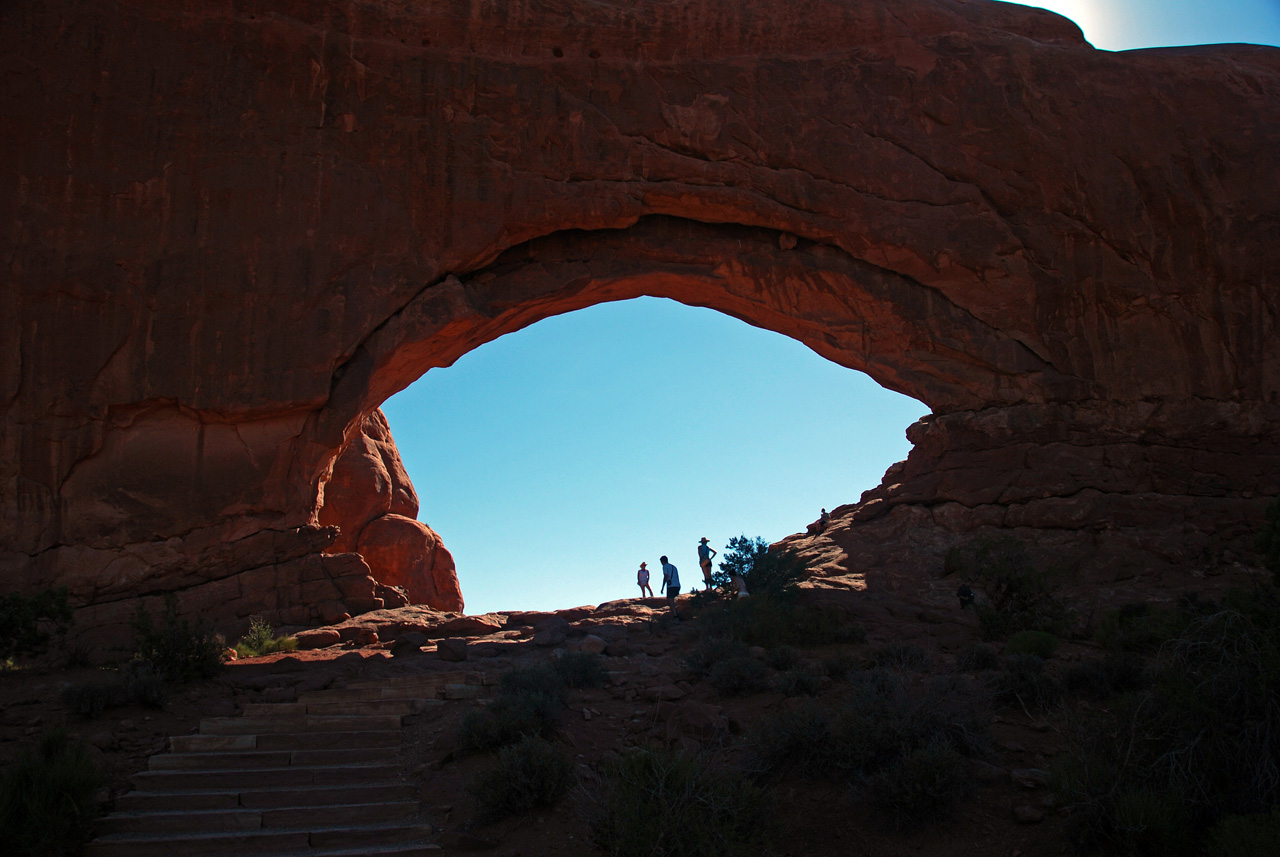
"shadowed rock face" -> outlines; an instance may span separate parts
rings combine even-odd
[[[786,9],[757,0],[347,3],[314,0],[186,6],[150,0],[90,4],[19,0],[0,9],[4,108],[0,168],[0,403],[0,587],[69,586],[78,602],[118,611],[138,595],[182,591],[184,608],[241,616],[260,591],[279,592],[256,612],[309,621],[347,596],[305,591],[306,574],[352,590],[352,612],[381,598],[360,556],[316,553],[335,539],[363,539],[324,530],[323,487],[380,402],[423,374],[510,330],[597,302],[652,294],[715,309],[800,339],[821,354],[927,403],[935,415],[910,430],[916,451],[862,504],[836,515],[845,567],[865,534],[892,522],[898,543],[944,544],[989,526],[1055,534],[1083,574],[1106,568],[1107,532],[1147,568],[1236,545],[1280,486],[1279,266],[1280,50],[1239,46],[1116,53],[1093,51],[1070,22],[1041,10],[972,0],[801,0]],[[216,583],[236,598],[190,595]],[[376,518],[413,519],[391,505]]]

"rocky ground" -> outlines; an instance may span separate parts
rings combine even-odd
[[[48,662],[0,673],[0,758],[7,763],[48,725],[65,721],[72,733],[88,742],[110,783],[102,796],[107,808],[150,755],[165,750],[168,736],[192,733],[201,717],[232,715],[249,702],[288,702],[304,691],[341,686],[350,681],[463,669],[490,685],[507,669],[546,662],[567,648],[602,652],[607,671],[605,687],[571,690],[559,740],[575,761],[580,789],[553,810],[522,815],[488,826],[477,825],[468,783],[494,762],[492,756],[458,754],[454,737],[458,722],[486,699],[456,699],[408,719],[405,732],[404,775],[419,783],[446,852],[481,849],[510,857],[590,852],[580,805],[597,781],[600,763],[634,745],[663,744],[692,752],[714,752],[733,762],[752,723],[805,702],[776,692],[726,698],[686,665],[684,657],[705,634],[689,597],[680,599],[685,621],[674,622],[660,600],[631,599],[549,613],[515,612],[465,616],[409,607],[366,614],[333,626],[301,633],[299,652],[230,662],[219,678],[176,689],[165,709],[113,709],[96,719],[71,718],[60,700],[62,687],[103,675],[99,668],[57,668]],[[975,763],[977,788],[953,819],[904,831],[893,831],[840,785],[797,778],[774,781],[775,815],[782,833],[774,852],[783,855],[1047,855],[1069,852],[1066,815],[1052,806],[1041,774],[1064,745],[1065,712],[1042,714],[1019,707],[989,709],[990,753]],[[807,663],[842,653],[865,665],[878,646],[901,640],[923,648],[928,660],[911,681],[956,673],[956,653],[978,639],[976,619],[955,605],[955,580],[905,574],[868,580],[854,574],[806,583],[805,599],[820,601],[866,630],[866,641],[801,650]],[[1135,600],[1167,601],[1188,590],[1212,596],[1249,580],[1251,570],[1238,566],[1212,578],[1189,570],[1181,579],[1165,574],[1156,588],[1137,580],[1131,589],[1066,593],[1082,620],[1107,606]],[[1054,659],[1065,665],[1101,654],[1093,642],[1078,640],[1064,644]],[[816,691],[818,704],[837,704],[849,684],[827,678]]]

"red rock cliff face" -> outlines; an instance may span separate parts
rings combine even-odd
[[[186,6],[155,0],[94,3],[19,0],[0,8],[4,121],[0,123],[0,404],[0,578],[7,589],[66,583],[80,602],[118,610],[138,595],[237,583],[236,615],[264,591],[287,592],[272,610],[313,617],[348,596],[309,592],[291,563],[354,588],[352,610],[380,596],[348,553],[323,555],[321,488],[376,406],[430,368],[547,315],[645,293],[714,308],[788,335],[929,405],[935,417],[913,430],[916,452],[849,519],[850,531],[905,520],[940,544],[985,527],[1027,528],[1061,537],[1081,574],[1101,573],[1117,543],[1151,568],[1239,544],[1280,482],[1280,350],[1276,348],[1280,259],[1280,50],[1236,46],[1111,54],[1092,50],[1068,21],[1038,9],[963,0],[800,0],[779,16],[776,4],[745,0],[327,2],[314,0]]]

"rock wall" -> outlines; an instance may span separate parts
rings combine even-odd
[[[321,552],[322,490],[377,405],[431,368],[548,315],[646,293],[713,308],[791,336],[933,409],[910,459],[857,512],[862,527],[926,518],[935,542],[993,525],[1037,528],[1078,546],[1081,573],[1102,562],[1100,532],[1120,532],[1136,552],[1165,562],[1236,547],[1268,495],[1278,493],[1280,260],[1280,51],[1243,45],[1114,53],[1093,50],[1069,21],[1042,10],[977,0],[796,0],[783,16],[762,0],[336,2],[311,0],[182,6],[159,0],[15,0],[0,7],[0,151],[0,587],[19,590],[60,583],[100,609],[281,565],[266,544],[346,580],[352,555]],[[355,540],[373,558],[411,518],[388,506]],[[342,613],[369,605],[364,588]]]

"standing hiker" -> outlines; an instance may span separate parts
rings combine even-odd
[[[641,590],[641,597],[645,597],[646,590],[649,597],[654,597],[654,593],[650,585],[650,573],[645,562],[641,562],[638,570],[637,579],[637,583]]]
[[[712,577],[712,558],[718,553],[709,547],[708,540],[706,537],[702,537],[698,546],[699,563],[702,570],[707,591],[711,591],[714,585]]]
[[[680,591],[680,582],[677,568],[669,562],[665,555],[660,557],[663,571],[663,587],[672,612],[677,619],[681,618],[676,606],[676,598]]]

